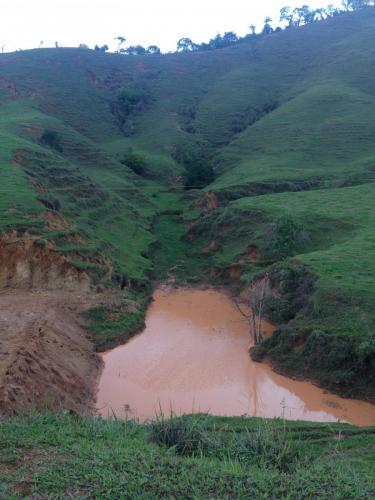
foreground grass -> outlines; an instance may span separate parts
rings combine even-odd
[[[375,481],[372,473],[375,462],[375,428],[357,428],[342,424],[329,425],[242,418],[216,418],[203,415],[187,416],[167,420],[159,416],[155,422],[143,425],[130,421],[108,420],[73,416],[66,413],[58,415],[32,413],[0,422],[0,498],[277,498],[371,498],[375,493]]]

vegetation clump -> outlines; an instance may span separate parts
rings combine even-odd
[[[150,297],[147,291],[135,291],[127,289],[123,295],[112,302],[107,302],[103,305],[99,305],[90,309],[87,314],[90,324],[89,326],[92,333],[92,340],[97,351],[101,351],[118,345],[125,342],[134,335],[144,328],[145,312],[150,301]]]
[[[164,445],[169,449],[175,450],[178,455],[200,455],[204,452],[204,448],[208,445],[208,434],[207,430],[208,416],[204,415],[185,416],[179,417],[174,414],[172,410],[167,416],[160,410],[155,419],[148,424],[149,437],[151,441],[160,445]]]
[[[148,178],[148,162],[144,155],[131,150],[125,154],[122,158],[121,162],[132,170],[136,174],[142,177]]]
[[[267,274],[273,294],[265,302],[265,314],[269,319],[277,324],[287,323],[292,319],[304,308],[308,307],[312,298],[316,281],[316,277],[303,264],[289,261],[273,265],[268,271]]]
[[[121,129],[126,136],[131,136],[136,133],[136,117],[145,110],[152,100],[151,93],[144,88],[139,84],[137,85],[129,85],[123,88],[118,95],[116,100],[112,105],[112,112],[118,119]]]
[[[61,139],[59,135],[56,131],[50,129],[46,129],[43,133],[40,140],[42,144],[47,146],[53,149],[58,152],[62,152],[63,150],[61,142]]]
[[[207,150],[201,147],[197,146],[195,148],[191,147],[190,148],[186,147],[179,148],[175,154],[176,160],[185,168],[184,183],[185,189],[202,189],[211,183],[214,179],[214,171]]]
[[[282,215],[275,222],[269,225],[265,232],[259,245],[260,251],[264,254],[266,258],[270,258],[276,260],[280,260],[294,255],[300,252],[305,248],[309,241],[309,236],[307,230],[300,221],[290,215]]]
[[[250,464],[257,464],[266,468],[274,468],[283,472],[289,472],[296,468],[301,459],[302,452],[299,439],[290,432],[286,425],[283,427],[278,427],[271,421],[264,420],[259,423],[258,427],[254,430],[246,432],[236,443],[236,457],[241,463]]]

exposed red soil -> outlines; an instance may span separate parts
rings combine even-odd
[[[262,258],[261,252],[260,251],[256,245],[249,245],[246,251],[238,257],[238,263],[243,264],[255,264],[261,262]]]
[[[91,71],[87,70],[85,75],[88,80],[92,82],[95,87],[100,90],[105,89],[106,87],[106,85],[104,81],[99,78]]]
[[[63,230],[68,229],[70,225],[68,221],[67,221],[62,217],[58,214],[54,212],[47,211],[43,213],[43,217],[45,221],[45,228],[49,230]]]
[[[28,290],[35,289],[63,290],[76,291],[88,291],[90,286],[89,278],[86,273],[75,268],[65,257],[54,250],[52,244],[44,241],[39,240],[26,234],[21,238],[17,237],[17,233],[8,233],[0,236],[0,289],[11,288],[16,288]]]
[[[80,245],[86,245],[90,242],[79,233],[78,232],[76,233],[69,234],[65,236],[64,237],[64,241],[66,241],[68,243]]]
[[[217,252],[220,248],[220,244],[217,240],[213,240],[210,244],[203,248],[201,251],[202,254],[207,254]]]
[[[202,210],[203,213],[209,213],[213,211],[219,207],[219,201],[215,193],[211,192],[207,192],[202,196],[196,204],[197,207]]]
[[[52,244],[26,234],[20,237],[14,232],[0,235],[0,414],[14,414],[22,408],[46,406],[52,408],[67,408],[79,414],[92,409],[95,396],[95,386],[101,367],[100,358],[95,354],[81,313],[98,302],[98,296],[91,290],[89,277],[69,263],[65,257],[55,251]],[[48,217],[48,221],[57,223],[57,219]],[[99,299],[103,302],[103,294]]]
[[[20,99],[21,95],[17,88],[15,83],[12,81],[4,77],[0,76],[0,87],[9,91],[13,99]]]
[[[19,149],[17,150],[16,150],[11,161],[11,163],[17,165],[21,165],[23,161],[26,157],[27,153],[25,150]]]
[[[101,361],[94,352],[87,335],[81,313],[93,303],[95,297],[91,294],[82,295],[58,291],[53,292],[9,290],[0,292],[0,330],[1,334],[0,353],[0,413],[8,415],[16,414],[19,409],[45,406],[53,409],[64,408],[79,413],[84,413],[91,409],[95,396],[95,383],[101,369]]]
[[[227,267],[227,271],[228,277],[232,280],[237,280],[240,278],[242,271],[242,266],[240,265],[233,265],[228,268]]]
[[[182,223],[181,224],[186,227],[190,228],[196,223],[196,219],[194,220],[186,220],[182,221]]]
[[[216,267],[212,267],[209,272],[209,276],[212,278],[217,278],[221,275],[222,271],[220,268]]]

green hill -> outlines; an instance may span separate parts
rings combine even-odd
[[[252,355],[258,359],[268,355],[280,370],[313,378],[338,393],[375,400],[374,273],[373,258],[375,216],[372,209],[375,160],[375,9],[370,8],[294,29],[252,39],[224,49],[202,52],[145,56],[126,56],[81,49],[41,49],[0,55],[0,231],[30,232],[42,240],[49,240],[78,268],[88,272],[94,284],[129,289],[140,306],[136,314],[118,311],[115,319],[100,307],[90,314],[95,342],[99,349],[125,339],[141,326],[152,283],[173,272],[180,281],[211,281],[241,288],[265,275],[271,280],[275,296],[268,298],[266,312],[280,327],[273,337],[254,349]],[[46,211],[57,215],[68,223],[52,227],[45,224]],[[183,188],[183,178],[194,179],[193,190]],[[195,221],[189,229],[186,221]]]

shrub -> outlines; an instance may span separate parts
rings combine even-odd
[[[49,129],[46,129],[41,137],[40,142],[41,140],[41,144],[45,145],[61,153],[63,149],[61,144],[61,140],[57,132]]]
[[[214,179],[214,174],[213,169],[211,163],[207,159],[203,158],[192,158],[185,161],[184,166],[186,170],[185,181],[185,188],[189,189],[196,188],[202,188],[206,186],[211,183]]]
[[[44,205],[47,209],[52,210],[57,212],[61,210],[62,207],[59,199],[48,195],[45,197],[38,197],[38,201]]]
[[[136,174],[143,177],[147,177],[147,159],[141,154],[130,150],[126,153],[121,161],[121,163],[125,165],[129,168]]]
[[[309,236],[307,231],[304,227],[301,222],[289,215],[284,215],[277,219],[275,223],[270,224],[260,242],[259,247],[262,253],[269,258],[279,259],[294,255],[299,252],[302,251],[305,245],[309,240]]]
[[[281,427],[279,425],[275,425],[275,421],[271,421],[263,420],[255,431],[247,431],[246,436],[241,436],[237,439],[236,448],[236,457],[240,462],[249,463],[254,463],[269,468],[275,468],[284,472],[288,472],[297,465],[301,455],[301,450],[299,440],[295,440],[285,426]]]
[[[253,346],[249,349],[249,351],[251,359],[255,362],[261,362],[266,354],[267,352],[264,346],[260,344]]]
[[[212,164],[207,151],[203,146],[199,145],[196,146],[182,147],[178,149],[175,154],[175,160],[182,164],[186,172],[184,178],[185,189],[202,188],[211,183],[214,179],[214,172]]]
[[[134,83],[129,84],[120,91],[116,99],[111,106],[112,112],[118,119],[120,127],[126,136],[130,136],[136,132],[136,127],[134,121],[136,117],[147,109],[153,99],[149,90],[140,82],[136,84]]]
[[[264,313],[270,320],[280,324],[287,322],[294,318],[302,309],[308,307],[311,298],[314,291],[315,277],[304,265],[293,262],[282,262],[271,267],[268,273],[272,289],[276,291],[276,296],[269,297],[265,300],[264,307]]]
[[[160,445],[165,445],[170,449],[174,449],[178,455],[186,455],[201,454],[206,446],[208,439],[208,435],[206,427],[208,416],[204,414],[191,415],[189,416],[185,415],[180,417],[176,416],[172,410],[167,418],[160,409],[154,421],[150,422],[148,426],[149,437],[151,441]]]
[[[35,245],[41,248],[45,248],[47,244],[47,241],[44,239],[40,238],[36,240],[35,241]]]

